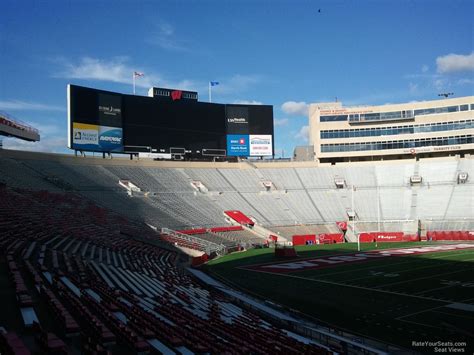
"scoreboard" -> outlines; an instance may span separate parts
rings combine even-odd
[[[129,153],[141,152],[184,155],[192,157],[215,156],[273,156],[274,146],[273,107],[268,105],[217,104],[197,101],[197,92],[160,88],[150,88],[149,97],[145,96],[128,95],[72,85],[68,85],[68,147],[75,150],[86,151]]]

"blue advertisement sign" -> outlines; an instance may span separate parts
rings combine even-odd
[[[230,156],[249,156],[249,135],[227,135],[227,155]]]

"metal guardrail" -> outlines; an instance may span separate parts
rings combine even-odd
[[[203,248],[203,249],[208,255],[214,252],[221,254],[225,252],[226,248],[224,245],[215,243],[198,238],[191,235],[186,234],[175,231],[168,228],[162,228],[160,233],[170,235],[178,239],[188,242],[194,243]]]
[[[39,130],[18,119],[7,113],[3,111],[0,111],[0,118],[3,118],[13,123],[19,127],[25,130],[39,134]]]

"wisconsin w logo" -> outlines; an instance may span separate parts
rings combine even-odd
[[[176,90],[171,92],[171,97],[173,101],[178,100],[180,100],[182,97],[182,91],[180,90]]]

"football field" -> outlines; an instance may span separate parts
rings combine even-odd
[[[242,253],[230,255],[211,262],[207,267],[210,273],[257,297],[277,303],[297,311],[326,326],[339,328],[358,336],[362,336],[416,351],[425,352],[435,352],[435,344],[446,343],[470,353],[474,343],[474,244],[465,242],[437,243],[405,243],[363,244],[359,254],[354,244],[342,244],[324,245],[297,248],[299,257],[293,260],[277,259],[273,256],[273,249],[252,250]]]

